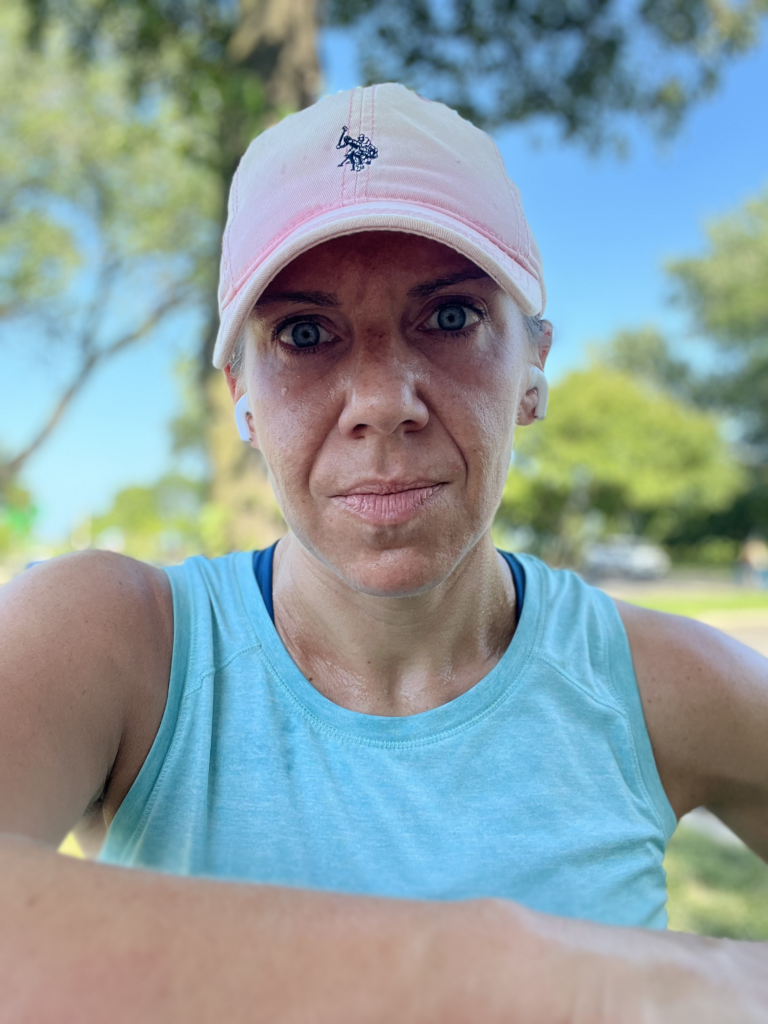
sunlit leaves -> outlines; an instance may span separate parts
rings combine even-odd
[[[744,484],[744,476],[721,438],[717,419],[621,372],[596,365],[570,374],[552,389],[547,419],[516,433],[516,459],[505,489],[501,517],[512,525],[529,525],[538,531],[559,534],[564,513],[595,508],[604,516],[606,528],[643,532],[662,540],[686,517],[727,507]]]

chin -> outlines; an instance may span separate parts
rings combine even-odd
[[[457,560],[446,556],[445,551],[427,552],[404,547],[374,554],[370,553],[345,558],[342,563],[334,559],[332,567],[351,589],[361,593],[379,597],[413,597],[426,592],[441,584],[450,574],[454,568]]]
[[[435,529],[417,538],[398,538],[395,531],[377,531],[365,538],[335,534],[327,543],[309,546],[311,551],[352,589],[360,593],[381,597],[412,597],[428,591],[444,582],[478,538],[457,537],[448,530]]]

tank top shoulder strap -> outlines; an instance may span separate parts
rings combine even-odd
[[[593,700],[620,710],[630,729],[636,765],[647,795],[668,839],[676,827],[677,820],[661,783],[646,725],[628,637],[614,601],[603,591],[587,583],[572,571],[551,568],[537,558],[527,554],[518,556],[527,578],[527,601],[539,603],[541,625],[536,638],[536,658],[552,666]]]

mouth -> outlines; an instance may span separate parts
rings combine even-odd
[[[373,525],[393,525],[407,521],[431,504],[447,485],[443,482],[414,481],[401,483],[391,482],[369,482],[357,484],[347,492],[332,496],[333,503],[347,511]]]

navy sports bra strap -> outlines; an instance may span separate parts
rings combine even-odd
[[[516,624],[519,623],[524,603],[526,582],[525,581],[525,572],[521,562],[515,555],[509,552],[500,552],[507,561],[509,565],[513,579],[513,582],[516,594]]]
[[[276,543],[263,550],[257,550],[253,552],[253,570],[255,578],[261,592],[265,607],[274,625],[274,611],[272,593],[273,563]]]
[[[253,570],[255,578],[261,592],[265,607],[274,624],[274,612],[272,594],[272,580],[274,555],[277,542],[271,546],[263,550],[257,550],[253,552]],[[525,575],[522,565],[515,555],[508,552],[500,552],[509,564],[516,593],[516,623],[519,623],[525,595]]]

